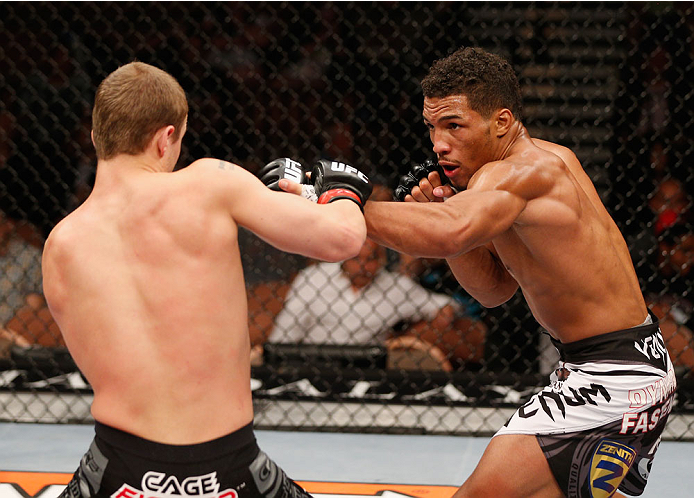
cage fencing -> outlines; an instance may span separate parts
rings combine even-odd
[[[90,139],[90,114],[96,86],[110,72],[133,59],[148,62],[173,74],[186,91],[190,102],[189,129],[179,166],[205,156],[224,158],[255,172],[273,158],[288,156],[308,164],[323,156],[360,166],[379,186],[378,195],[386,195],[409,166],[433,155],[421,117],[420,81],[431,63],[460,46],[479,46],[507,57],[518,73],[523,93],[525,122],[532,136],[564,144],[575,151],[626,238],[648,303],[660,318],[679,381],[676,405],[665,435],[669,439],[694,438],[693,270],[694,226],[691,215],[694,178],[694,8],[691,3],[517,2],[354,2],[171,2],[4,2],[0,6],[0,194],[2,212],[0,294],[0,419],[5,421],[88,422],[91,389],[71,358],[41,296],[41,243],[54,224],[81,203],[91,190],[96,162]],[[343,265],[327,265],[282,253],[242,230],[240,238],[249,299],[256,427],[294,429],[490,435],[523,401],[545,383],[555,360],[552,347],[519,295],[499,308],[483,309],[459,288],[442,262],[413,260],[378,247],[365,247],[362,256]],[[360,288],[349,303],[341,302],[324,287],[339,280]]]

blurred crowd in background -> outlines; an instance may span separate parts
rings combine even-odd
[[[581,98],[604,101],[598,123],[607,131],[596,139],[608,155],[580,157],[625,236],[650,306],[663,321],[663,331],[680,372],[694,370],[694,285],[694,8],[689,4],[590,4],[402,3],[157,3],[18,3],[0,3],[0,327],[0,358],[13,347],[64,347],[42,297],[40,266],[42,241],[53,226],[86,198],[93,182],[96,160],[90,139],[92,103],[97,83],[120,65],[135,59],[151,63],[173,74],[187,92],[191,110],[179,168],[200,157],[221,157],[253,171],[277,157],[289,156],[307,163],[324,156],[351,162],[367,172],[387,192],[410,165],[431,156],[427,133],[422,123],[419,81],[432,61],[463,45],[480,45],[507,56],[521,76],[521,85],[537,100],[528,107],[528,124],[552,134],[552,140],[585,151],[584,138],[572,132],[577,121],[590,133],[591,121],[569,112]],[[419,288],[449,299],[426,313],[405,313],[394,323],[384,318],[389,340],[410,336],[426,342],[444,370],[469,369],[520,373],[549,371],[552,367],[540,329],[519,295],[502,307],[484,311],[459,288],[442,262],[413,260],[383,250],[383,270],[403,275]],[[288,289],[311,262],[275,250],[244,231],[240,234],[249,293],[252,339],[258,348],[268,340],[287,298],[301,293]],[[602,19],[615,35],[592,47],[564,33],[571,28],[589,31],[594,19]],[[599,89],[598,97],[588,95],[592,81],[562,73],[562,69],[609,69],[614,85]],[[553,82],[573,88],[559,97]],[[447,318],[436,313],[450,304]],[[400,339],[399,349],[416,347]]]

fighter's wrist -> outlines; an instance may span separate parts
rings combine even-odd
[[[363,203],[359,195],[351,190],[344,188],[333,188],[322,193],[318,198],[318,204],[326,204],[338,200],[343,199],[347,199],[351,200],[356,203],[363,212]]]
[[[315,188],[313,185],[302,184],[301,187],[301,196],[313,202],[317,202],[318,201],[318,197],[316,193]]]

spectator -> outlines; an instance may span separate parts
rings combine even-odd
[[[0,209],[0,359],[15,359],[31,352],[37,352],[43,347],[51,347],[64,346],[62,336],[49,311],[42,293],[42,285],[41,262],[43,239],[36,228],[29,223],[14,220]],[[33,369],[50,371],[56,366],[54,362],[41,363],[39,356],[33,358]]]
[[[433,291],[450,295],[464,307],[466,315],[476,323],[475,327],[486,326],[484,337],[484,370],[505,373],[513,372],[521,374],[531,371],[540,371],[543,375],[555,370],[558,357],[556,349],[550,342],[548,334],[541,334],[542,329],[532,315],[525,301],[518,296],[514,296],[510,301],[497,308],[485,309],[460,286],[450,270],[445,260],[428,258],[415,258],[401,253],[400,259],[403,270],[425,288]],[[453,354],[453,360],[465,358],[466,352],[461,349],[459,354]],[[467,342],[459,338],[457,342],[459,348],[466,347]],[[456,344],[456,340],[445,342]]]
[[[367,239],[358,256],[341,263],[320,263],[308,266],[297,275],[287,293],[283,308],[277,316],[270,337],[270,342],[345,345],[385,344],[391,349],[428,349],[432,355],[440,357],[445,370],[450,359],[478,363],[482,355],[485,328],[482,323],[461,316],[461,307],[453,298],[424,289],[407,276],[386,269],[388,259],[386,248]],[[405,333],[396,333],[397,326],[405,323]]]
[[[46,346],[64,346],[63,340],[43,297],[41,277],[41,249],[44,240],[36,228],[26,222],[16,221],[0,210],[0,337],[7,343],[23,346],[37,345]]]
[[[644,284],[649,292],[654,292],[653,285],[658,286],[655,292],[661,292],[664,288],[656,277],[660,271],[657,260],[660,242],[663,236],[670,227],[690,223],[690,210],[691,200],[682,182],[672,177],[664,177],[649,195],[648,202],[648,209],[644,211],[643,225],[647,227],[627,238],[629,249],[640,279]]]
[[[658,268],[658,278],[651,283],[651,291],[646,296],[647,303],[659,318],[662,332],[673,362],[676,367],[690,371],[694,370],[694,308],[691,295],[694,284],[692,268],[694,264],[694,232],[689,225],[679,223],[665,229],[664,233],[659,237],[657,262]]]
[[[43,294],[31,293],[25,297],[24,303],[15,314],[5,325],[6,333],[17,340],[17,345],[30,346],[59,347],[65,347],[63,337],[48,308]]]
[[[681,181],[668,175],[660,181],[648,201],[647,229],[643,230],[629,240],[629,247],[645,292],[646,302],[659,319],[662,333],[675,366],[688,371],[694,368],[694,344],[692,343],[693,309],[691,294],[694,282],[691,267],[694,254],[694,238],[691,221],[691,198]]]
[[[4,212],[0,210],[0,326],[4,327],[26,303],[26,299],[30,294],[42,292],[41,258],[42,239],[37,230],[29,224],[12,219]]]
[[[673,178],[666,178],[660,184],[649,201],[649,206],[656,217],[655,228],[655,234],[659,235],[666,229],[680,222],[686,222],[688,217],[691,204],[689,196],[681,182]]]

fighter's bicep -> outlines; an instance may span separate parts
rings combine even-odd
[[[273,191],[266,186],[253,174],[237,165],[221,167],[222,163],[208,162],[205,188],[214,193],[214,204],[232,218],[236,224],[249,230],[266,242],[281,250],[327,261],[347,259],[357,254],[367,234],[364,219],[355,202],[339,200],[322,206],[294,193]]]
[[[224,160],[205,158],[197,161],[191,165],[200,181],[204,183],[203,187],[214,203],[231,217],[235,223],[255,233],[262,238],[272,240],[278,237],[293,224],[307,222],[311,214],[306,205],[306,200],[289,193],[272,191],[263,184],[254,174],[240,166]]]
[[[487,242],[510,228],[517,221],[524,211],[528,203],[525,199],[513,193],[502,190],[490,191],[486,197],[486,202],[481,205],[481,218],[489,227],[490,236]]]
[[[251,231],[271,244],[281,247],[288,243],[301,232],[301,227],[305,230],[315,216],[315,209],[311,202],[295,194],[270,190],[256,177],[247,171],[243,172],[239,171],[235,175],[233,186],[231,186],[227,203],[231,215],[237,224]]]
[[[469,190],[453,196],[448,202],[458,206],[456,207],[466,214],[467,221],[465,225],[467,242],[466,246],[470,248],[486,244],[510,228],[517,220],[527,205],[527,201],[518,195],[502,190],[473,191]]]

